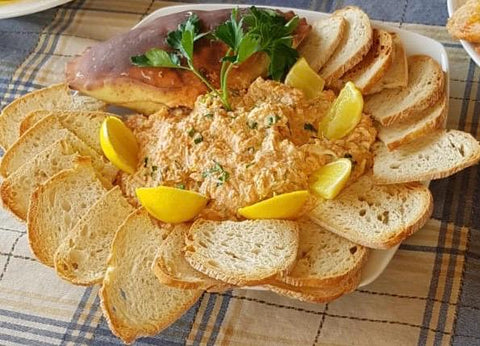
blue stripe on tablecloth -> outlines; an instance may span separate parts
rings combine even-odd
[[[55,344],[49,343],[47,343],[29,339],[24,338],[17,335],[16,336],[0,333],[0,340],[9,341],[16,344],[22,344],[30,346],[50,346]]]
[[[216,295],[210,293],[209,297],[201,322],[194,340],[194,345],[200,345],[200,341],[201,341],[206,328],[213,309],[214,308],[217,297]]]
[[[85,309],[86,304],[88,300],[92,293],[92,287],[87,287],[84,292],[79,303],[75,312],[64,334],[62,341],[62,346],[67,340],[68,336],[72,334],[74,330],[75,331],[78,330],[78,326],[81,325],[87,325],[88,327],[88,324],[81,324],[78,322],[81,315]]]
[[[456,175],[448,179],[447,190],[444,201],[444,207],[441,226],[437,245],[441,247],[445,247],[446,233],[448,222],[451,218],[453,199],[455,195],[455,187],[458,178],[464,176],[462,175]],[[439,275],[441,271],[441,266],[443,257],[443,253],[437,253],[436,256],[428,296],[429,300],[427,302],[422,323],[423,326],[430,326],[433,309],[435,303],[432,299],[436,297],[439,281]],[[459,128],[464,129],[468,110],[468,100],[470,97],[475,69],[475,65],[470,59],[470,63],[464,93],[464,99],[462,103],[461,113],[459,121]],[[450,262],[447,273],[447,279],[445,285],[445,290],[449,293],[444,295],[444,299],[447,294],[449,300],[451,292],[451,282],[448,276],[451,272]],[[419,345],[425,344],[428,336],[428,329],[422,329],[419,338]],[[439,319],[439,323],[444,323],[446,316],[446,304],[441,304],[441,309]],[[443,338],[437,332],[435,336],[435,340]],[[453,256],[456,260],[456,256],[452,254],[449,260],[451,261]],[[463,211],[463,208],[458,208],[456,212]],[[458,201],[457,203],[463,204],[463,202]],[[456,233],[453,238],[457,237]]]
[[[207,346],[211,346],[215,345],[218,335],[219,331],[224,319],[229,306],[229,304],[231,299],[231,291],[226,292],[230,294],[221,296],[223,299],[221,305],[219,312],[218,312],[216,320],[211,334],[209,339],[207,343]],[[220,298],[219,294],[217,297]]]

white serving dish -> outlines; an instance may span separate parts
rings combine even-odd
[[[467,41],[461,40],[460,39],[461,44],[472,59],[477,65],[478,66],[480,66],[480,54],[475,51],[474,46],[473,44]],[[466,0],[448,0],[447,5],[449,17],[451,17],[456,10],[458,8],[466,2]]]
[[[4,19],[26,15],[38,12],[58,6],[73,0],[17,0],[11,2],[9,1],[3,5],[0,0],[0,19]]]
[[[419,34],[407,31],[375,22],[374,26],[393,32],[397,33],[402,40],[406,49],[408,55],[421,54],[428,55],[438,61],[446,75],[446,95],[448,100],[449,92],[449,87],[448,83],[449,79],[449,66],[447,54],[442,44],[432,39]],[[388,250],[373,250],[363,270],[360,287],[368,285],[376,279],[382,273],[389,263],[398,249],[398,245]],[[183,11],[194,10],[201,10],[205,11],[226,8],[232,8],[232,5],[216,4],[189,4],[162,8],[152,13],[137,24],[134,28],[136,28],[162,16]],[[327,13],[317,12],[313,11],[282,7],[260,6],[274,8],[284,11],[293,11],[301,17],[305,17],[309,23],[330,15]],[[251,5],[239,5],[239,7],[248,7]]]

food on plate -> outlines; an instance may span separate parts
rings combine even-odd
[[[448,112],[448,108],[446,95],[443,95],[434,105],[424,110],[416,112],[404,121],[401,121],[390,126],[386,126],[378,125],[378,138],[386,145],[389,150],[393,150],[401,146],[409,143],[416,139],[430,134],[437,129],[443,128]]]
[[[448,32],[454,37],[461,40],[465,40],[474,43],[480,43],[480,0],[468,0],[454,12],[454,14],[448,19],[447,26]]]
[[[174,228],[161,245],[156,255],[153,266],[153,271],[161,283],[168,286],[185,289],[193,289],[212,290],[216,291],[228,288],[232,286],[210,277],[195,269],[188,263],[183,254],[185,246],[185,239],[189,231],[190,224],[178,224]]]
[[[33,253],[42,263],[50,267],[54,267],[54,255],[59,245],[92,204],[105,194],[110,186],[104,186],[91,165],[89,158],[79,161],[74,169],[65,170],[57,174],[35,190],[31,197],[27,221],[29,243]]]
[[[290,272],[278,278],[278,280],[292,286],[303,287],[313,287],[325,284],[331,286],[335,285],[355,275],[361,268],[366,261],[368,256],[368,249],[317,226],[318,225],[307,219],[302,219],[298,221],[299,231],[299,244],[297,260],[294,266]]]
[[[405,120],[412,116],[415,112],[422,111],[435,104],[440,98],[444,91],[444,79],[443,72],[439,64],[430,57],[422,55],[417,55],[408,57],[408,84],[406,88],[398,89],[386,89],[378,93],[372,95],[366,98],[364,111],[372,115],[372,117],[383,125],[388,126],[400,121]]]
[[[67,67],[67,81],[70,87],[107,102],[127,107],[149,115],[160,110],[165,106],[172,107],[184,106],[192,107],[197,97],[208,92],[208,87],[189,70],[167,67],[141,67],[132,65],[130,60],[132,56],[144,55],[151,47],[163,50],[170,48],[165,40],[170,32],[175,32],[178,26],[184,22],[191,13],[187,11],[165,16],[89,49],[80,57],[69,63]],[[216,89],[220,84],[221,61],[228,51],[228,46],[220,40],[211,41],[208,37],[199,37],[191,61],[195,61],[196,70],[201,71]],[[228,83],[231,90],[241,90],[247,88],[258,76],[265,76],[268,72],[269,59],[264,52],[256,52],[241,66],[236,66],[229,75]],[[212,30],[225,23],[231,15],[231,9],[207,11],[195,11],[202,32]],[[293,34],[292,45],[297,46],[310,31],[310,26],[306,24],[305,18],[297,21],[297,26]],[[282,24],[295,17],[292,12],[282,13]],[[266,14],[266,20],[279,24],[278,17],[273,18],[270,11]],[[279,30],[271,32],[273,35]]]
[[[328,140],[341,139],[351,133],[361,121],[363,116],[362,112],[364,104],[363,98],[361,93],[352,82],[347,82],[347,84],[343,87],[338,96],[331,106],[328,112],[319,123],[319,136],[325,136]]]
[[[381,79],[367,91],[364,91],[364,94],[373,94],[379,92],[384,89],[405,88],[408,83],[408,65],[406,52],[402,42],[398,34],[392,32],[391,34],[394,44],[392,54],[393,58],[392,62],[390,66],[385,72],[385,73]]]
[[[477,164],[480,159],[480,146],[477,140],[470,134],[456,130],[438,130],[426,136],[422,137],[393,151],[388,151],[385,146],[378,143],[375,151],[376,155],[373,171],[373,177],[377,183],[388,184],[439,179],[447,177],[467,167]]]
[[[270,198],[242,208],[238,208],[238,214],[248,219],[290,219],[297,218],[301,213],[303,208],[309,197],[309,192],[306,190],[300,190],[292,192],[276,195]]]
[[[31,250],[43,265],[53,266],[60,278],[77,285],[103,284],[100,293],[102,309],[113,332],[125,342],[132,342],[138,337],[152,335],[169,326],[206,291],[220,291],[241,286],[259,285],[276,293],[310,302],[328,302],[358,288],[369,248],[384,249],[393,247],[425,225],[432,212],[432,196],[427,187],[418,181],[445,177],[480,161],[480,144],[470,135],[457,130],[443,131],[448,105],[448,92],[441,66],[428,55],[408,57],[401,34],[373,28],[365,12],[350,6],[310,25],[295,13],[253,8],[182,12],[165,16],[91,48],[67,65],[67,83],[74,89],[102,100],[70,93],[65,84],[48,87],[23,96],[5,108],[0,116],[0,142],[7,150],[0,165],[0,172],[5,178],[0,190],[4,205],[20,218],[26,219]],[[127,107],[138,112],[119,117],[103,111],[105,102]]]
[[[290,70],[287,75],[284,82],[287,85],[298,89],[302,91],[308,99],[314,98],[320,95],[323,90],[324,86],[324,81],[309,65],[305,58],[300,58]]]
[[[310,188],[315,194],[325,199],[333,199],[340,193],[347,183],[350,177],[352,168],[352,163],[350,159],[346,158],[341,158],[326,165],[320,168],[311,175],[310,182],[311,180]]]
[[[28,162],[50,145],[61,139],[70,138],[74,138],[71,142],[85,154],[91,155],[94,166],[102,172],[107,180],[113,180],[117,173],[117,169],[103,157],[100,146],[100,142],[98,134],[101,123],[108,114],[101,112],[95,112],[93,113],[68,113],[68,119],[62,121],[57,113],[52,114],[43,119],[18,139],[5,153],[0,164],[0,172],[2,176],[8,177],[23,165]]]
[[[378,29],[373,29],[373,43],[369,51],[362,61],[345,74],[341,79],[341,81],[352,81],[358,89],[364,94],[368,94],[374,86],[376,86],[391,66],[393,59],[394,47],[393,38],[391,34],[384,30]]]
[[[185,190],[180,187],[176,188],[165,186],[160,186],[149,188],[136,188],[136,194],[141,205],[152,215],[156,218],[166,223],[170,223],[175,224],[189,221],[198,215],[202,209],[206,206],[208,199],[203,195],[194,191]]]
[[[361,61],[371,48],[373,41],[373,34],[371,24],[369,18],[362,10],[357,7],[351,6],[335,11],[334,15],[342,16],[346,22],[346,33],[340,42],[336,50],[323,66],[319,73],[326,81],[328,87]]]
[[[304,40],[303,40],[298,49],[301,56],[305,58],[314,71],[318,72],[329,59],[345,36],[347,24],[343,16],[339,15],[334,15],[321,19],[312,24],[312,30]]]
[[[100,131],[100,142],[102,150],[107,159],[115,165],[119,169],[127,173],[132,174],[135,172],[138,160],[138,145],[135,137],[128,127],[126,127],[123,121],[116,117],[108,116],[102,123]]]
[[[427,187],[420,183],[412,183],[393,185],[377,185],[370,175],[364,175],[360,179],[343,190],[334,200],[322,200],[309,215],[312,220],[324,228],[356,243],[371,248],[386,249],[406,238],[422,227],[430,217],[433,209],[433,198]]]
[[[296,260],[299,238],[297,225],[294,221],[276,220],[248,220],[240,222],[228,221],[221,222],[198,219],[191,226],[185,238],[185,258],[193,268],[213,278],[233,285],[250,286],[264,283],[276,276],[290,270]]]
[[[54,263],[57,274],[63,279],[78,285],[91,285],[101,283],[105,274],[107,261],[115,234],[128,215],[132,213],[134,209],[123,196],[118,186],[116,186],[101,196],[86,212],[67,234],[58,247],[54,255]]]
[[[106,106],[103,102],[89,97],[81,96],[73,96],[69,91],[66,83],[58,84],[42,89],[35,91],[17,99],[3,109],[0,115],[0,146],[5,150],[9,149],[12,144],[19,138],[19,131],[20,125],[23,120],[30,112],[38,109],[49,110],[81,110],[86,111],[101,110]]]
[[[151,269],[157,249],[167,237],[170,231],[167,227],[162,227],[155,224],[144,210],[140,209],[130,214],[126,220],[118,230],[114,239],[104,279],[99,294],[102,309],[112,332],[119,337],[126,343],[132,343],[137,337],[154,335],[171,324],[176,320],[202,296],[202,290],[186,290],[169,287],[160,283]]]

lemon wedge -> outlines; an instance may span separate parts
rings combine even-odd
[[[308,190],[293,191],[295,192],[281,194],[246,207],[240,208],[238,210],[238,214],[249,219],[289,219],[297,217],[301,211],[309,195]]]
[[[180,223],[188,221],[194,218],[206,206],[208,199],[203,195],[196,192],[164,186],[149,188],[136,188],[136,194],[142,206],[155,218],[166,223]]]
[[[341,158],[322,167],[313,173],[310,179],[311,182],[310,187],[315,194],[326,199],[333,199],[340,193],[345,186],[350,176],[352,168],[352,164],[350,160],[346,158]]]
[[[361,119],[364,104],[362,95],[352,82],[347,82],[340,92],[327,114],[322,120],[319,125],[319,135],[323,135],[329,139],[339,139],[350,133],[357,125]]]
[[[135,137],[131,130],[117,117],[109,116],[103,122],[100,129],[100,141],[101,147],[105,155],[110,161],[114,165],[121,170],[130,174],[135,172],[137,165],[139,148]]]
[[[325,81],[311,68],[306,59],[302,57],[294,64],[288,73],[285,80],[285,84],[292,87],[302,90],[307,98],[313,98],[323,91]]]

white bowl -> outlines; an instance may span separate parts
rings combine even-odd
[[[15,0],[17,1],[9,2],[2,4],[0,1],[0,19],[3,19],[15,17],[22,16],[38,12],[61,5],[73,0]]]
[[[449,96],[449,66],[447,54],[442,44],[428,37],[415,33],[378,23],[374,23],[375,27],[381,28],[398,34],[402,40],[408,55],[421,54],[429,55],[433,58],[441,65],[444,72],[446,82],[445,89],[447,100]],[[398,249],[399,245],[387,250],[372,250],[368,260],[363,270],[360,287],[368,285],[376,279],[382,273],[389,263]],[[204,11],[226,8],[232,8],[232,5],[214,4],[189,4],[162,8],[152,13],[137,24],[134,28],[144,25],[153,20],[166,15],[183,11],[193,10]],[[313,11],[282,7],[260,6],[274,8],[284,11],[293,11],[301,17],[305,17],[309,23],[325,17],[329,15],[328,13],[317,12]],[[249,5],[239,5],[239,7],[249,7]],[[262,289],[256,287],[254,289]]]

